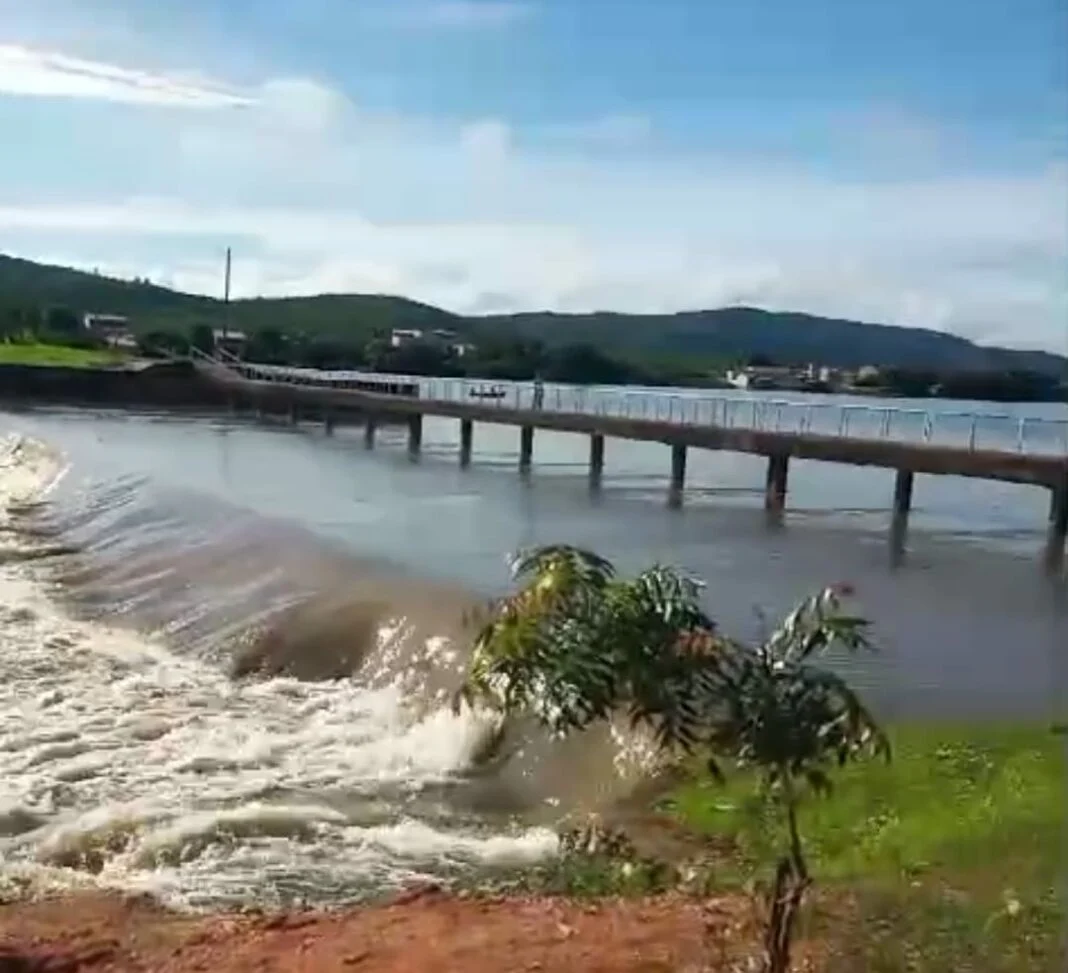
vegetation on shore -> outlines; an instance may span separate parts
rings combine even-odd
[[[82,312],[125,315],[143,348],[180,349],[220,328],[242,331],[251,340],[249,358],[266,362],[328,368],[365,368],[414,374],[465,375],[489,379],[529,379],[540,373],[545,380],[585,383],[717,386],[728,368],[749,363],[813,364],[852,369],[874,365],[887,374],[878,387],[891,394],[974,398],[1010,401],[1063,399],[1068,360],[1040,351],[986,348],[950,334],[746,307],[733,307],[669,314],[563,314],[546,312],[466,317],[404,298],[381,295],[345,295],[224,301],[175,291],[144,280],[120,280],[0,255],[0,332],[24,331],[50,319],[64,326]],[[429,345],[392,349],[388,340],[393,329],[449,332],[471,350],[460,357]]]
[[[952,970],[1016,973],[1054,968],[1064,935],[1064,796],[1068,787],[1062,738],[1043,725],[920,724],[892,727],[889,732],[895,758],[890,766],[874,763],[846,767],[838,776],[834,800],[809,804],[801,814],[809,857],[823,884],[806,924],[806,933],[830,943],[839,959],[829,969],[939,973]],[[661,807],[683,826],[714,838],[725,851],[715,862],[717,885],[742,887],[765,867],[772,852],[773,823],[741,779],[729,782],[726,790],[698,773],[671,792]]]
[[[763,969],[785,970],[794,933],[820,944],[826,970],[984,971],[1013,973],[1053,967],[1063,931],[1059,873],[1065,779],[1062,741],[1047,726],[898,726],[888,733],[893,762],[864,760],[882,750],[880,733],[844,684],[812,662],[832,641],[847,644],[865,627],[825,595],[802,606],[763,646],[745,647],[722,640],[691,601],[685,579],[660,567],[622,582],[595,556],[560,548],[541,551],[519,563],[523,586],[501,604],[477,644],[467,692],[507,711],[532,713],[557,731],[580,727],[620,710],[651,729],[675,767],[675,780],[652,808],[607,817],[564,833],[560,859],[512,879],[520,888],[580,895],[639,894],[679,887],[698,895],[748,893],[765,919]],[[810,872],[821,885],[809,896]]]
[[[840,597],[849,592],[829,588],[798,606],[768,638],[753,647],[723,636],[699,604],[699,581],[657,564],[631,579],[619,579],[611,563],[591,552],[563,545],[546,547],[518,557],[512,566],[520,588],[500,602],[475,641],[469,672],[456,703],[486,704],[508,717],[532,716],[559,737],[580,731],[595,723],[625,717],[635,729],[646,729],[663,760],[677,760],[684,755],[699,758],[712,778],[723,783],[727,774],[742,773],[773,822],[774,876],[761,898],[765,914],[759,965],[763,973],[788,973],[798,925],[813,879],[800,823],[802,808],[832,794],[835,771],[852,764],[890,757],[889,742],[856,693],[839,675],[820,665],[820,658],[832,647],[851,653],[867,650],[866,621],[843,610]],[[580,835],[576,848],[590,848],[590,841]]]
[[[108,349],[76,347],[50,342],[33,341],[22,343],[0,342],[0,365],[29,365],[86,368],[104,367],[120,364],[127,358],[121,353]]]

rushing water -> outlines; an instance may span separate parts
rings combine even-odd
[[[37,410],[3,418],[10,435],[0,450],[0,844],[0,883],[94,884],[155,892],[171,902],[199,905],[300,898],[321,903],[358,899],[412,879],[545,856],[555,844],[547,825],[570,809],[603,804],[642,766],[640,743],[597,733],[561,746],[527,729],[510,736],[501,762],[475,770],[475,759],[495,727],[444,705],[463,657],[469,609],[508,584],[504,555],[518,547],[561,540],[593,547],[632,569],[657,559],[684,566],[708,580],[708,607],[728,630],[755,636],[797,598],[831,581],[853,581],[883,649],[875,658],[847,664],[885,715],[1050,715],[1068,648],[1064,584],[1044,581],[1039,568],[1049,497],[1035,488],[951,478],[918,478],[907,567],[891,572],[886,549],[891,473],[797,461],[792,467],[786,530],[768,532],[761,512],[763,463],[755,457],[693,452],[684,509],[666,509],[667,449],[654,444],[609,441],[603,492],[591,497],[586,482],[587,443],[580,437],[538,432],[533,476],[517,476],[518,430],[479,424],[471,470],[457,468],[458,423],[427,419],[421,461],[408,460],[401,430],[381,429],[377,450],[366,452],[357,429],[271,428],[241,421]],[[1064,407],[1039,407],[1033,414],[1065,419]]]

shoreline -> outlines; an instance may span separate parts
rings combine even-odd
[[[173,407],[220,409],[227,407],[229,400],[225,391],[204,380],[190,362],[145,362],[105,368],[46,365],[0,364],[0,403],[7,404],[75,406],[80,407]]]
[[[521,971],[581,970],[585,973],[659,973],[706,969],[718,942],[724,950],[750,947],[757,941],[748,903],[740,896],[698,900],[671,895],[644,898],[585,901],[546,896],[486,897],[447,893],[434,886],[421,886],[402,893],[384,904],[327,912],[293,910],[195,916],[164,909],[147,898],[85,893],[0,906],[0,969],[21,973],[102,973],[106,971],[176,973],[210,970],[214,973],[345,973],[355,970],[365,973],[515,973]]]

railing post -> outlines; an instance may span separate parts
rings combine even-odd
[[[971,422],[969,438],[969,450],[974,451],[976,447],[977,427],[978,417],[973,415]]]
[[[1017,440],[1017,451],[1023,454],[1026,450],[1026,430],[1027,418],[1021,418],[1018,425]]]

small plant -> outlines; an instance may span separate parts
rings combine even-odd
[[[700,582],[659,564],[630,579],[619,579],[611,563],[593,553],[567,546],[551,546],[518,556],[512,566],[519,590],[499,602],[476,640],[468,674],[456,701],[488,705],[507,715],[530,713],[560,736],[621,714],[651,734],[664,756],[700,753],[717,781],[731,768],[753,772],[760,796],[775,808],[787,837],[768,896],[763,963],[765,973],[784,973],[789,967],[797,916],[811,882],[797,816],[806,797],[830,794],[832,770],[852,761],[891,755],[887,739],[863,704],[841,677],[815,663],[832,645],[853,652],[868,648],[867,621],[842,611],[843,588],[829,588],[800,604],[766,640],[754,647],[722,636],[700,605]]]

